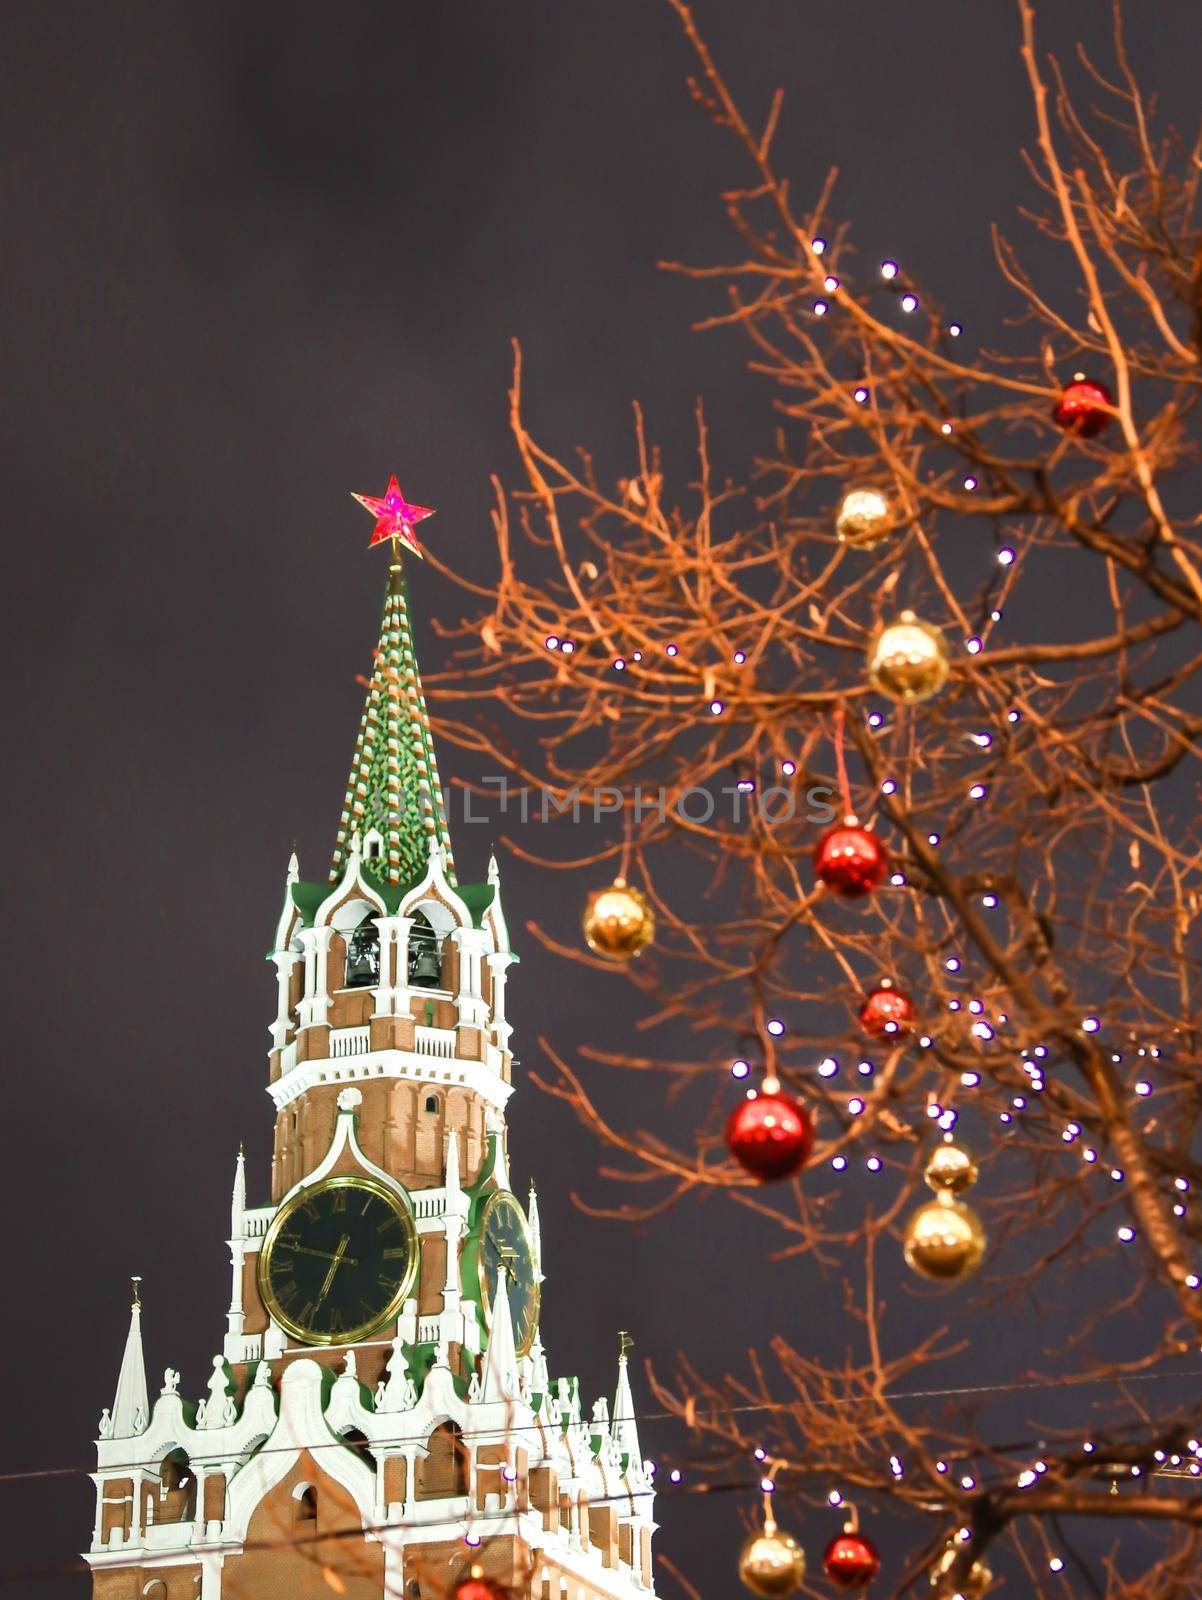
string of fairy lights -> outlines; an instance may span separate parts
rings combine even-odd
[[[764,1529],[749,1536],[743,1554],[778,1568],[782,1549],[799,1577],[804,1574],[804,1552],[795,1538],[778,1530],[768,1504],[781,1489],[780,1477],[789,1476],[795,1493],[817,1474],[757,1446],[751,1455],[765,1503]],[[824,1570],[837,1588],[862,1588],[880,1567],[875,1544],[860,1527],[857,1509],[838,1486],[816,1491],[830,1509],[849,1513],[843,1528],[826,1544]],[[1202,1439],[1191,1437],[1178,1450],[1152,1449],[1146,1462],[1113,1460],[1105,1454],[1092,1461],[1099,1447],[1091,1438],[1082,1439],[1079,1449],[1089,1477],[1108,1480],[1109,1493],[1117,1493],[1119,1481],[1161,1476],[1195,1480],[1202,1477]],[[1005,1480],[995,1471],[991,1479],[970,1462],[935,1459],[934,1471],[948,1483],[948,1509],[969,1508],[974,1495],[987,1493]],[[882,1396],[892,1403],[1045,1389],[1051,1385],[1028,1379],[1014,1383],[888,1391]],[[673,1466],[656,1490],[658,1494],[705,1495],[727,1492],[747,1493],[746,1479],[714,1478]],[[1202,1368],[1171,1373],[1144,1372],[1106,1379],[1076,1376],[1055,1380],[1078,1387],[1179,1382],[1202,1376]],[[518,1508],[516,1498],[512,1505],[472,1510],[461,1538],[469,1555],[480,1548],[489,1522],[512,1520]],[[49,1478],[92,1476],[87,1466],[33,1468],[0,1473],[0,1485]],[[696,1407],[612,1418],[642,1424],[670,1421],[694,1427],[707,1421],[708,1412]],[[1037,1455],[1013,1476],[1014,1489],[1031,1489],[1049,1474],[1050,1462]],[[746,1402],[724,1407],[712,1417],[723,1422],[739,1417],[780,1414],[773,1403]],[[973,1538],[967,1523],[954,1531],[933,1571],[935,1579],[945,1570],[947,1551]],[[511,1460],[492,1464],[515,1496],[520,1474]],[[631,1505],[631,1490],[624,1487],[619,1493],[590,1497],[590,1505]],[[908,1471],[900,1455],[888,1455],[888,1478],[900,1485]],[[263,1443],[255,1454],[294,1453],[293,1447]],[[312,1445],[313,1455],[348,1448],[342,1441]],[[509,1600],[505,1587],[500,1585],[475,1600]],[[1047,1563],[1052,1574],[1063,1570],[1063,1558],[1053,1553]],[[389,1443],[420,1444],[424,1438],[415,1435]],[[458,1600],[474,1600],[459,1584],[456,1590]],[[645,1463],[651,1480],[658,1478],[654,1461]],[[1121,1454],[1121,1445],[1104,1446],[1115,1459]],[[45,1570],[76,1570],[75,1564],[59,1564]],[[295,1543],[304,1536],[290,1535],[277,1543]],[[593,1425],[582,1421],[577,1428],[589,1434]],[[406,1524],[381,1524],[394,1533]],[[834,1409],[839,1400],[815,1401]],[[468,1428],[461,1435],[466,1442],[474,1435]],[[481,1430],[495,1440],[496,1429]],[[0,1571],[0,1582],[11,1576]]]
[[[986,1251],[980,1219],[961,1197],[977,1179],[976,1162],[954,1138],[961,1112],[932,1091],[925,1109],[939,1136],[923,1175],[935,1196],[910,1217],[903,1234],[904,1258],[919,1274],[941,1283],[960,1282],[976,1270]],[[725,1131],[728,1150],[746,1171],[764,1183],[795,1176],[809,1163],[814,1143],[813,1119],[805,1103],[784,1090],[771,1065],[731,1114]],[[864,671],[873,690],[900,705],[918,705],[939,693],[952,671],[952,650],[943,631],[907,609],[877,627],[868,644]],[[836,746],[845,816],[817,842],[814,875],[829,894],[852,901],[868,899],[883,882],[903,889],[908,881],[875,833],[859,825],[843,765],[840,723]],[[626,962],[653,943],[656,918],[645,895],[621,876],[589,896],[582,923],[589,948],[611,961]],[[745,1585],[762,1596],[785,1595],[802,1581],[806,1561],[797,1541],[777,1528],[769,1503],[777,1484],[771,1472],[763,1477],[764,1526],[746,1542],[739,1562]],[[1046,1090],[1053,1051],[1047,1044],[1017,1045],[1020,1086],[1006,1091],[998,1075],[966,1066],[953,1075],[958,1091],[1001,1089],[1004,1102],[993,1113],[1004,1128],[1019,1125]],[[875,550],[905,519],[888,494],[877,484],[854,484],[845,491],[833,515],[836,538],[850,549]],[[922,1030],[912,997],[886,978],[863,1000],[858,1019],[869,1040],[930,1051],[938,1044],[933,1032]],[[1117,414],[1107,386],[1077,372],[1056,397],[1050,419],[1068,437],[1093,441],[1106,431]],[[826,1100],[850,1074],[854,1087],[838,1091],[845,1131],[873,1118],[877,1063],[869,1051],[848,1062],[828,1053],[814,1067]],[[853,1516],[824,1554],[824,1571],[837,1588],[861,1589],[879,1570],[879,1555]],[[932,1585],[960,1600],[976,1600],[993,1582],[983,1559],[969,1560],[959,1547],[972,1541],[970,1526],[955,1529],[931,1572]],[[1008,1016],[967,991],[944,998],[946,1012],[963,1016],[972,1043],[995,1058],[1010,1048]],[[1001,590],[1013,581],[1020,552],[995,536],[996,579],[989,585],[978,628],[962,636],[961,647],[968,657],[981,657],[1003,615]],[[1153,1449],[1147,1462],[1108,1467],[1113,1490],[1121,1474],[1135,1481],[1145,1472],[1195,1478],[1202,1474],[1202,1442],[1192,1437],[1179,1448]],[[1048,1136],[1119,1192],[1127,1179],[1122,1167],[1108,1163],[1080,1120],[1067,1116]],[[1160,1046],[1133,1044],[1139,1074],[1129,1091],[1135,1102],[1155,1097],[1154,1064],[1163,1060]],[[909,317],[922,303],[895,259],[879,263],[879,277]],[[830,314],[844,285],[833,268],[809,308],[818,319]],[[1182,1172],[1165,1179],[1174,1218],[1186,1217],[1191,1180]],[[1019,1492],[1034,1488],[1050,1471],[1041,1455],[1015,1471],[1010,1483]],[[968,805],[988,803],[1002,773],[974,775],[963,791]],[[982,1490],[977,1469],[936,1465],[966,1497]],[[987,725],[968,734],[969,744],[992,757],[998,738]],[[612,671],[625,676],[644,661],[642,649],[612,657]],[[546,650],[574,655],[580,642],[560,632],[546,635]],[[851,1171],[853,1158],[837,1142],[826,1163],[836,1175]],[[876,1176],[886,1167],[880,1151],[869,1148],[858,1156],[864,1173]],[[1104,1028],[1101,1017],[1086,1013],[1077,1023],[1082,1038],[1092,1041]],[[965,961],[955,953],[942,957],[948,981],[965,981]],[[743,1085],[753,1076],[752,1062],[741,1055],[730,1063],[731,1078]],[[731,708],[721,692],[705,696],[708,715],[722,718]],[[1127,1219],[1114,1226],[1119,1245],[1134,1243],[1138,1229]],[[876,787],[885,800],[901,794],[898,779],[885,774]],[[985,889],[975,898],[983,912],[1001,908],[1000,895]],[[866,380],[851,390],[856,405],[868,406],[874,396]],[[764,1027],[773,1040],[787,1034],[785,1020],[769,1016]],[[886,714],[874,708],[865,718],[873,734],[887,726]],[[906,1474],[901,1458],[890,1455],[888,1477],[897,1484]],[[977,471],[965,471],[959,482],[968,495],[981,486]],[[1023,709],[1014,705],[1003,713],[1008,730],[1024,722]],[[754,772],[742,771],[736,785],[744,794],[757,788]],[[963,337],[963,323],[951,320],[940,331],[952,340]],[[777,767],[784,779],[797,775],[798,763],[786,758]],[[668,661],[680,658],[680,646],[671,639],[660,647]],[[1064,1571],[1064,1558],[1054,1552],[1047,1560],[1052,1574]],[[827,240],[813,237],[812,254],[827,257]],[[1190,1270],[1183,1284],[1197,1291],[1202,1276]],[[949,417],[939,425],[942,436],[954,434],[957,424]],[[1085,1438],[1079,1454],[1091,1458],[1098,1446]],[[1124,1051],[1110,1051],[1111,1065],[1125,1065]],[[741,647],[730,656],[736,667],[747,663]],[[842,1491],[831,1489],[828,1503],[842,1506]],[[926,844],[938,850],[941,834],[929,832]]]

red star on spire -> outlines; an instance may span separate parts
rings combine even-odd
[[[414,525],[433,514],[432,509],[406,502],[394,474],[383,497],[352,493],[352,497],[373,515],[377,520],[369,548],[387,539],[403,544],[420,557],[421,552],[414,534]]]

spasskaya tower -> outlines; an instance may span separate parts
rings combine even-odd
[[[276,1118],[271,1172],[255,1176],[265,1203],[251,1205],[244,1157],[237,1155],[229,1227],[232,1288],[219,1350],[197,1400],[187,1399],[171,1366],[152,1400],[146,1373],[138,1283],[114,1399],[100,1420],[91,1567],[97,1600],[302,1600],[306,1596],[440,1600],[474,1567],[516,1596],[553,1600],[647,1600],[651,1593],[652,1481],[640,1452],[623,1339],[612,1411],[604,1398],[584,1412],[576,1379],[552,1378],[540,1332],[543,1268],[537,1200],[515,1196],[508,1158],[508,1107],[514,1088],[507,990],[513,955],[495,858],[479,882],[460,882],[440,798],[436,759],[413,645],[403,560],[418,552],[414,526],[430,513],[405,501],[393,479],[383,497],[361,496],[392,556],[381,629],[327,879],[306,881],[293,855],[270,948],[277,982],[266,1083]],[[204,1308],[179,1301],[156,1317],[201,1315]]]

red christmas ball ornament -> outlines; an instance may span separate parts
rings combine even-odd
[[[493,1579],[486,1577],[479,1566],[473,1566],[468,1577],[461,1580],[454,1588],[454,1600],[510,1600],[510,1595],[505,1586]]]
[[[842,897],[850,899],[863,898],[879,886],[887,874],[889,863],[887,849],[876,835],[861,827],[854,818],[847,818],[843,823],[827,830],[818,841],[813,856],[815,874],[826,887]]]
[[[866,996],[859,1010],[859,1020],[863,1031],[873,1039],[884,1041],[905,1039],[914,1031],[916,1020],[916,1009],[910,996],[887,980],[883,981]]]
[[[859,1531],[846,1529],[831,1540],[824,1553],[823,1564],[827,1576],[836,1587],[847,1590],[859,1588],[868,1584],[880,1568],[879,1554],[873,1542]]]
[[[1063,389],[1053,411],[1053,418],[1057,426],[1082,438],[1091,439],[1101,434],[1110,424],[1113,419],[1110,408],[1113,404],[1112,396],[1105,385],[1078,373]]]
[[[761,1182],[776,1181],[793,1175],[803,1167],[811,1152],[813,1141],[813,1120],[804,1105],[766,1080],[764,1089],[743,1100],[731,1113],[726,1126],[726,1142],[731,1153],[743,1168]]]

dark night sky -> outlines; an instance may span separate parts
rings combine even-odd
[[[274,985],[263,961],[294,836],[309,876],[325,872],[384,580],[347,489],[378,490],[394,468],[411,497],[439,509],[428,540],[467,571],[491,572],[490,473],[516,480],[504,413],[511,336],[524,341],[531,418],[557,448],[586,440],[617,467],[634,396],[643,401],[675,474],[687,473],[691,404],[705,394],[720,460],[737,461],[763,424],[763,401],[730,342],[688,333],[703,295],[656,270],[657,258],[718,259],[731,253],[714,193],[740,170],[682,88],[689,59],[669,7],[654,0],[413,4],[9,4],[0,27],[3,426],[8,545],[0,636],[6,704],[8,1127],[2,1469],[90,1465],[99,1408],[110,1401],[125,1327],[128,1273],[144,1273],[151,1378],[170,1360],[196,1394],[225,1325],[229,1183],[239,1137],[249,1146],[253,1201],[264,1199],[270,1112],[262,1087]],[[836,203],[866,253],[895,253],[976,335],[995,338],[1008,303],[992,272],[987,229],[1025,194],[1019,150],[1031,127],[1009,3],[698,0],[699,15],[736,87],[758,109],[778,81],[788,93],[782,142],[800,194],[814,193],[829,163],[843,170]],[[602,1198],[591,1144],[557,1106],[529,1089],[513,1105],[515,1173],[538,1175],[548,1273],[545,1326],[554,1369],[581,1372],[589,1395],[612,1388],[614,1329],[626,1326],[663,1367],[685,1342],[702,1368],[735,1367],[766,1325],[801,1342],[839,1298],[813,1269],[774,1269],[741,1214],[710,1203],[633,1234],[571,1210],[574,1185]],[[569,1055],[580,1040],[623,1038],[621,986],[582,986],[526,940],[510,1003],[528,1066],[544,1031]],[[56,1561],[84,1547],[92,1525],[91,1485],[79,1477],[0,1485],[4,1551]],[[1143,5],[1135,60],[1187,125],[1196,111],[1197,0]],[[732,1590],[736,1505],[730,1496],[711,1517],[662,1501],[660,1546],[693,1575]],[[574,898],[522,866],[502,864],[512,926],[537,915],[571,936]],[[1048,4],[1047,44],[1106,43],[1108,3]],[[441,645],[421,612],[458,617],[462,601],[430,573],[412,579],[424,664],[438,665]],[[487,835],[457,845],[467,875],[483,873]],[[916,1332],[942,1313],[916,1300],[904,1312]],[[75,1577],[36,1585],[47,1596],[84,1593]]]

